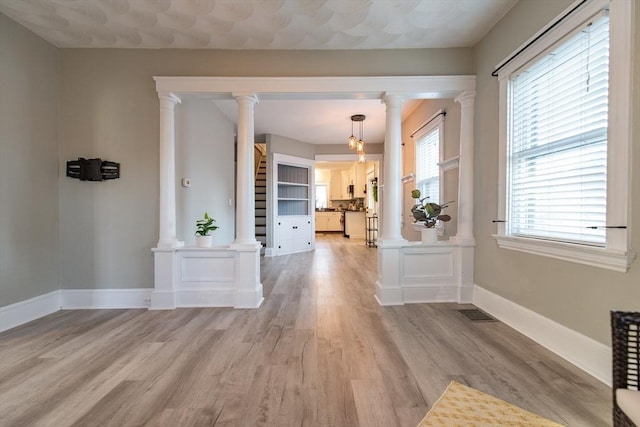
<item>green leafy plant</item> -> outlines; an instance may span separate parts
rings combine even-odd
[[[421,192],[417,189],[411,190],[411,197],[417,200],[417,202],[411,209],[412,214],[415,222],[422,222],[428,228],[433,228],[438,220],[445,222],[450,221],[451,217],[446,214],[441,214],[441,212],[444,208],[448,207],[451,201],[441,205],[433,202],[424,202],[430,197],[421,198]]]
[[[196,221],[196,230],[195,234],[201,236],[207,236],[210,231],[214,231],[218,229],[218,226],[214,225],[215,219],[209,216],[206,211],[204,214],[204,219],[199,219],[201,220]]]
[[[374,202],[378,202],[378,182],[376,177],[372,182],[372,194]]]

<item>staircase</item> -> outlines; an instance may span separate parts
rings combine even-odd
[[[266,204],[266,194],[267,190],[266,185],[267,180],[266,159],[262,158],[258,166],[255,182],[255,237],[263,246],[263,251],[266,246],[266,213],[267,209]]]

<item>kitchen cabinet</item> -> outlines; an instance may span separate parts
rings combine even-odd
[[[366,198],[366,163],[355,163],[353,167],[354,171],[354,176],[353,180],[354,186],[354,198]]]
[[[342,212],[322,211],[324,212],[316,212],[315,217],[315,232],[342,231]]]
[[[343,216],[342,212],[328,212],[328,216],[327,225],[328,230],[326,231],[342,231],[342,224]]]
[[[328,228],[328,218],[326,214],[326,212],[316,212],[315,215],[315,231],[318,232],[323,232],[328,231],[327,226]]]
[[[359,238],[364,239],[365,237],[366,226],[365,223],[365,211],[345,211],[345,235],[351,238]]]
[[[348,186],[352,184],[352,183],[349,170],[343,170],[341,171],[342,183],[342,189],[343,199],[351,199],[352,195],[348,192]]]
[[[340,170],[332,170],[330,176],[331,180],[330,185],[330,200],[350,200],[354,198],[366,198],[366,188],[367,184],[366,179],[366,163],[352,163],[348,169]],[[348,189],[350,185],[353,185],[354,190],[353,194],[349,193]]]
[[[339,200],[344,198],[342,194],[346,191],[343,189],[342,178],[342,173],[338,170],[331,170],[330,193],[330,200]]]

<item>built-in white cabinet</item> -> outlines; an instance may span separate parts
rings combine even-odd
[[[275,232],[276,230],[276,251],[278,255],[312,250],[314,246],[313,239],[313,232],[311,218],[310,216],[279,216],[276,221]]]
[[[310,250],[315,248],[314,232],[313,200],[314,194],[313,180],[314,172],[313,160],[293,157],[275,153],[273,157],[274,195],[274,249],[276,255],[280,255]]]

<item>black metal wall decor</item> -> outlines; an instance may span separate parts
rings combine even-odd
[[[79,158],[76,160],[67,161],[66,170],[66,176],[84,181],[101,181],[105,180],[116,179],[120,177],[120,164],[115,162],[108,161],[104,161],[99,158],[89,159]]]

